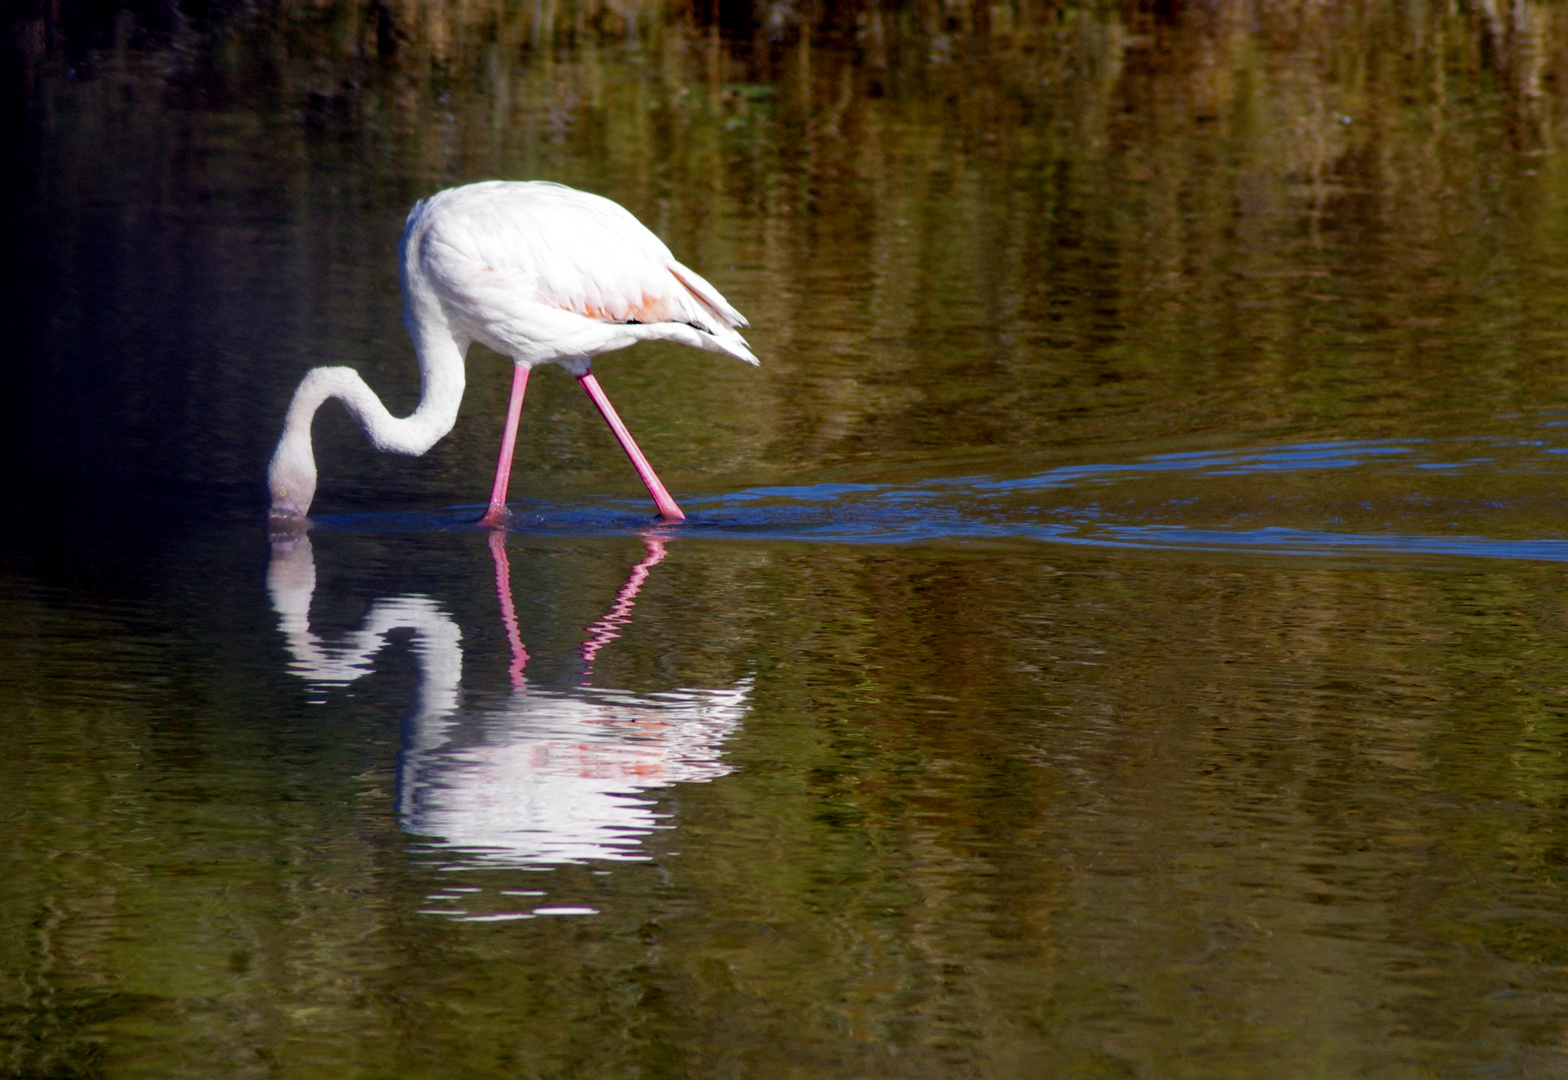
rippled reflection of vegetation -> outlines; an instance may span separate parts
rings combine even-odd
[[[523,884],[605,913],[571,930],[541,921],[465,928],[414,914],[438,882],[517,888],[516,881],[436,873],[399,831],[394,806],[397,727],[410,695],[407,656],[319,707],[304,704],[254,626],[264,603],[239,584],[254,563],[241,543],[211,537],[143,559],[132,595],[110,574],[89,604],[26,588],[4,600],[0,680],[6,704],[5,813],[0,919],[0,1026],[10,1075],[457,1075],[615,1076],[657,1066],[673,1075],[772,1074],[776,1060],[804,1061],[800,1075],[1032,1075],[1034,1069],[1208,1075],[1288,1067],[1310,1043],[1335,1075],[1381,1064],[1413,1069],[1516,1062],[1531,1076],[1555,1062],[1564,1014],[1563,725],[1564,608],[1553,569],[1292,564],[1038,551],[677,546],[648,582],[633,625],[596,667],[605,685],[667,687],[672,675],[714,686],[754,675],[756,708],[726,749],[730,778],[669,794],[677,825],[646,865],[565,868]],[[317,537],[331,586],[322,617],[346,628],[418,558],[424,587],[462,625],[469,693],[500,699],[508,676],[481,537],[382,538]],[[642,548],[640,542],[515,544],[521,610],[539,679]]]
[[[17,22],[16,41],[32,44],[19,104],[33,138],[33,249],[60,257],[21,276],[43,308],[36,351],[53,358],[31,447],[91,470],[135,449],[136,476],[249,503],[232,478],[272,440],[275,414],[325,329],[358,335],[395,400],[414,391],[397,317],[389,238],[412,199],[444,184],[485,176],[544,176],[594,187],[627,203],[738,300],[768,361],[759,380],[687,362],[656,385],[638,359],[619,361],[642,392],[680,403],[643,416],[679,486],[801,475],[804,469],[927,473],[944,456],[965,467],[1029,468],[1073,447],[1182,447],[1256,438],[1409,435],[1462,422],[1476,435],[1511,431],[1499,416],[1568,397],[1555,352],[1563,347],[1563,60],[1568,39],[1558,7],[1519,2],[1502,9],[1380,4],[1220,5],[1160,17],[1110,5],[809,9],[786,4],[729,11],[725,34],[661,6],[424,4],[281,6],[173,19],[153,31],[123,10],[74,51],[46,19]],[[184,297],[204,350],[171,349],[132,281],[153,271],[169,299]],[[482,468],[490,426],[439,451],[439,491]],[[163,355],[156,388],[132,365],[89,380],[105,340]],[[495,414],[498,378],[476,377],[474,415]],[[96,418],[87,441],[62,439],[85,400]],[[237,456],[200,465],[220,431]],[[406,473],[406,462],[365,464],[379,479]],[[145,404],[126,416],[108,405],[130,397]],[[200,267],[180,254],[191,243],[205,249]]]

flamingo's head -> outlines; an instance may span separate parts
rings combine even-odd
[[[267,478],[270,501],[269,517],[275,521],[282,519],[303,520],[313,500],[317,484],[317,473],[309,441],[285,437],[278,446],[269,464]]]

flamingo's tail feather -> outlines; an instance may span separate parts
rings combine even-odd
[[[737,310],[703,277],[684,265],[672,260],[670,270],[700,305],[728,328],[742,327],[749,325],[744,316]]]

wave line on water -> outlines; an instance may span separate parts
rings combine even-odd
[[[1464,455],[1426,441],[1309,443],[1261,449],[1155,455],[1133,462],[1062,466],[1023,477],[967,476],[898,484],[834,483],[759,486],[725,494],[687,497],[687,522],[667,533],[671,537],[875,544],[1016,540],[1101,547],[1199,550],[1297,555],[1406,555],[1568,561],[1568,536],[1510,538],[1392,528],[1387,531],[1340,531],[1311,524],[1254,524],[1257,513],[1231,516],[1250,520],[1245,528],[1212,522],[1142,524],[1151,503],[1129,500],[1142,514],[1107,507],[1108,488],[1186,473],[1193,479],[1254,477],[1262,483],[1321,470],[1360,470],[1377,478],[1449,475],[1455,470],[1488,466],[1495,458],[1474,455],[1478,440],[1462,440]],[[617,536],[662,531],[639,498],[604,497],[568,503],[514,502],[512,533],[557,536]],[[476,504],[429,513],[326,515],[316,518],[317,527],[330,532],[422,532],[472,529],[482,508]],[[1162,494],[1152,509],[1167,517],[1186,509],[1198,487],[1188,492]],[[1481,502],[1487,516],[1519,532],[1502,502]],[[1558,450],[1538,443],[1512,443],[1507,449],[1545,456]],[[1532,464],[1514,460],[1514,471],[1535,471]],[[1272,488],[1253,493],[1272,500]]]

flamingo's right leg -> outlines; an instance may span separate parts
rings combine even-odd
[[[669,522],[685,521],[685,515],[674,501],[638,446],[600,386],[592,371],[577,376],[577,380],[594,404],[612,431],[654,500],[662,518]]]
[[[510,520],[510,514],[506,506],[506,496],[512,464],[516,437],[529,371],[527,366],[514,363],[512,387],[492,492],[487,511],[479,521],[479,525],[494,528],[504,528]]]

